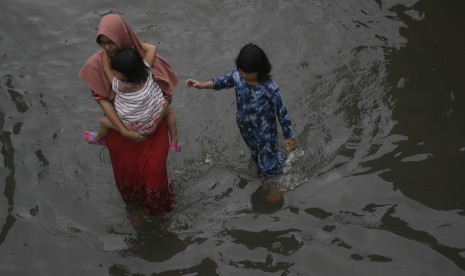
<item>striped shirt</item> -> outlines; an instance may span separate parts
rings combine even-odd
[[[139,85],[122,81],[114,77],[112,83],[112,87],[116,94],[114,105],[120,119],[126,127],[130,130],[137,132],[142,135],[147,135],[154,132],[156,128],[155,122],[159,117],[162,110],[165,100],[163,96],[163,92],[153,79],[151,71],[145,83]]]

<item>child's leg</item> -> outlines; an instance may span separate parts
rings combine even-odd
[[[170,147],[174,147],[177,149],[174,151],[180,151],[180,149],[178,141],[177,131],[176,120],[174,113],[168,101],[165,101],[163,113],[159,115],[161,116],[156,120],[156,125],[158,126],[161,121],[166,117],[167,127],[169,132],[170,138]]]
[[[177,128],[176,123],[176,119],[173,111],[170,105],[168,105],[168,106],[165,113],[167,125],[170,136],[170,146],[177,146],[178,144]]]
[[[101,118],[99,124],[99,128],[98,132],[94,135],[94,139],[97,141],[101,141],[105,139],[106,138],[108,134],[110,129],[115,129],[115,128],[108,118],[108,117],[105,116]]]

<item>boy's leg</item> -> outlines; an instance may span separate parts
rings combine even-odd
[[[284,158],[282,153],[279,149],[279,145],[278,141],[277,136],[273,135],[265,136],[267,138],[258,141],[258,166],[261,176],[265,179],[271,176],[277,176],[283,174],[284,164]]]

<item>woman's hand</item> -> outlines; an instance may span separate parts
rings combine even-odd
[[[123,130],[125,131],[120,132],[122,136],[130,140],[135,142],[139,142],[145,140],[146,138],[146,137],[141,135],[136,132],[128,130]]]
[[[113,125],[116,130],[119,131],[122,136],[132,141],[137,142],[142,141],[146,139],[146,137],[141,135],[136,132],[128,130],[124,125],[118,116],[115,108],[111,101],[107,100],[100,100],[99,103],[105,115],[110,121]]]
[[[297,145],[296,139],[285,139],[284,141],[285,149],[289,151],[290,152],[294,151],[296,149]]]

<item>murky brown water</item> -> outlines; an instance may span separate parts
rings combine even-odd
[[[465,38],[463,34],[465,1],[381,1],[110,1],[21,1],[3,0],[0,4],[0,136],[2,162],[0,166],[0,275],[465,275],[465,178],[464,174],[465,154]],[[183,152],[169,155],[170,175],[175,179],[177,207],[170,217],[182,226],[172,233],[163,229],[164,220],[146,217],[142,226],[136,229],[130,223],[127,208],[116,191],[107,150],[81,143],[83,129],[95,128],[102,112],[91,99],[85,84],[78,80],[77,73],[84,62],[97,48],[94,36],[100,16],[111,11],[122,13],[144,41],[157,44],[161,55],[170,61],[182,81],[189,77],[205,80],[228,73],[241,46],[250,41],[266,49],[273,65],[273,78],[279,83],[297,134],[299,148],[291,157],[284,178],[285,204],[275,212],[260,212],[254,195],[260,184],[255,174],[250,171],[248,154],[235,124],[234,90],[220,92],[191,90],[178,86],[173,104],[177,117]]]

